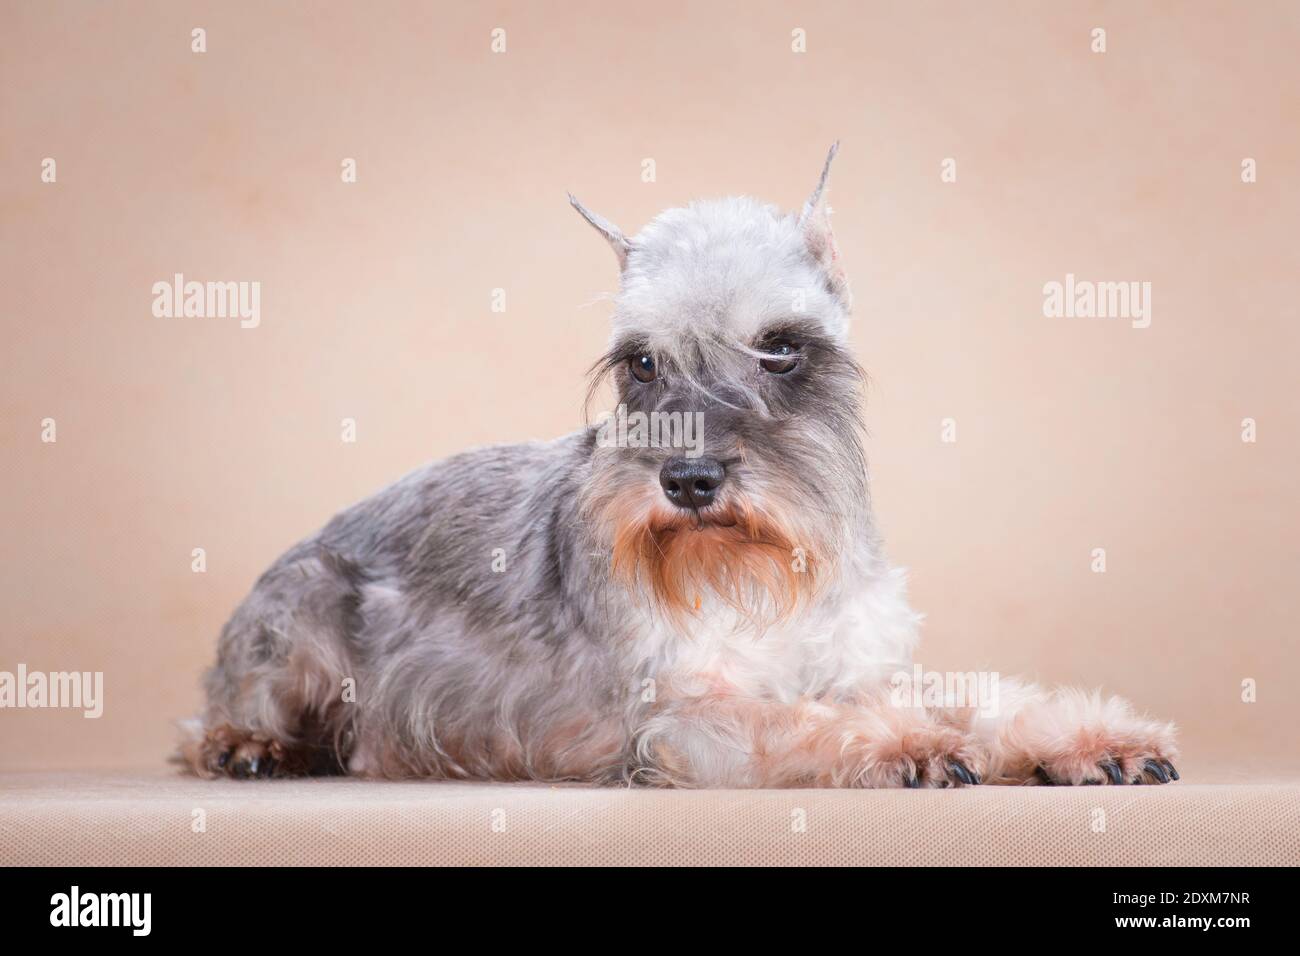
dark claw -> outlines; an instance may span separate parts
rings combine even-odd
[[[249,763],[245,760],[240,760],[233,765],[231,772],[232,776],[238,779],[247,779],[249,776]]]
[[[229,762],[231,755],[230,751],[223,751],[218,757],[216,762],[219,768],[225,768]]]
[[[266,760],[266,764],[264,770],[264,775],[269,778],[273,776],[277,765],[276,760],[272,757],[268,757]]]
[[[1162,765],[1172,780],[1176,781],[1180,779],[1180,777],[1174,765],[1169,760],[1161,760]]]
[[[1083,781],[1083,785],[1090,786],[1097,785],[1101,785],[1101,781],[1097,780],[1090,780],[1092,779]]]
[[[1114,785],[1122,785],[1124,781],[1123,773],[1117,763],[1109,761],[1100,766],[1106,772],[1110,779],[1110,782]]]
[[[1162,784],[1168,783],[1170,778],[1163,767],[1155,760],[1152,759],[1146,761],[1144,765],[1145,771],[1151,774]]]
[[[920,788],[921,784],[917,776],[913,775],[906,781],[905,786],[908,788]]]
[[[950,765],[951,772],[965,785],[973,785],[977,782],[973,775],[964,765],[954,760]]]
[[[1056,782],[1049,776],[1045,769],[1040,766],[1036,768],[1035,773],[1043,785],[1048,786],[1055,786]]]

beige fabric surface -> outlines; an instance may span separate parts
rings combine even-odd
[[[346,779],[259,782],[201,781],[165,770],[105,772],[26,772],[0,775],[0,863],[12,865],[333,865],[689,864],[966,865],[1294,865],[1300,862],[1300,768],[1259,767],[1187,768],[1182,782],[1163,787],[981,788],[943,791],[668,791],[449,782],[375,782]]]

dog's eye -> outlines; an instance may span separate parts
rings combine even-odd
[[[775,344],[765,350],[774,357],[760,360],[760,367],[767,372],[775,374],[785,374],[796,368],[798,357],[798,346],[785,342]]]
[[[649,355],[640,355],[632,358],[628,364],[632,375],[638,382],[648,383],[656,379],[656,367],[653,357]]]

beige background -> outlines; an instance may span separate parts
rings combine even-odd
[[[557,435],[579,424],[584,370],[603,347],[614,258],[564,203],[565,188],[628,230],[688,198],[745,191],[791,207],[807,196],[829,142],[844,143],[832,181],[837,233],[856,294],[855,342],[873,377],[868,414],[876,505],[895,560],[912,570],[914,603],[929,616],[920,658],[928,667],[993,669],[1110,688],[1183,725],[1189,766],[1212,755],[1295,756],[1300,433],[1296,226],[1300,219],[1300,16],[1294,3],[994,4],[647,4],[4,3],[0,4],[0,278],[4,360],[0,391],[0,669],[104,670],[107,711],[97,722],[67,712],[0,711],[0,769],[159,764],[171,744],[170,720],[192,712],[219,627],[262,568],[336,511],[424,461],[471,445]],[[178,272],[192,279],[261,281],[262,326],[242,331],[234,319],[154,319],[151,285]],[[1153,324],[1042,317],[1042,285],[1072,272],[1086,279],[1151,281]],[[342,158],[358,159],[359,183],[340,182]],[[1240,703],[1242,679],[1259,681],[1259,703]],[[1108,30],[1108,53],[1089,52],[1094,26]],[[1242,157],[1258,160],[1259,182],[1241,183]],[[507,29],[508,53],[490,53],[489,32]],[[57,159],[58,183],[40,183],[42,158]],[[194,26],[207,29],[208,53],[189,52]],[[341,418],[358,420],[358,442],[340,442]],[[42,418],[58,420],[57,444],[40,442]],[[192,548],[207,549],[208,573],[190,572]],[[958,182],[940,183],[943,158],[958,160]],[[1239,440],[1245,416],[1258,420],[1258,443]],[[1107,549],[1108,573],[1090,572],[1094,547]],[[808,53],[790,52],[793,28],[807,30]],[[957,443],[939,442],[945,417],[957,420]],[[496,287],[507,289],[507,313],[489,310]],[[641,182],[642,159],[656,160],[658,182]]]

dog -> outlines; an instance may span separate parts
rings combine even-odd
[[[570,196],[572,206],[611,246],[621,267],[610,348],[593,369],[593,387],[611,382],[627,420],[699,421],[694,447],[608,436],[593,424],[558,440],[473,450],[427,466],[343,512],[268,569],[221,633],[216,664],[206,675],[206,711],[187,725],[181,757],[198,775],[261,778],[311,774],[553,781],[698,788],[967,786],[981,784],[1161,784],[1177,778],[1174,726],[1140,715],[1123,699],[1002,679],[995,709],[947,699],[917,702],[910,675],[919,619],[907,603],[903,573],[888,564],[872,514],[863,444],[863,373],[848,345],[850,293],[830,224],[826,186],[837,143],[809,200],[792,214],[746,197],[698,202],[662,213],[632,238]]]

